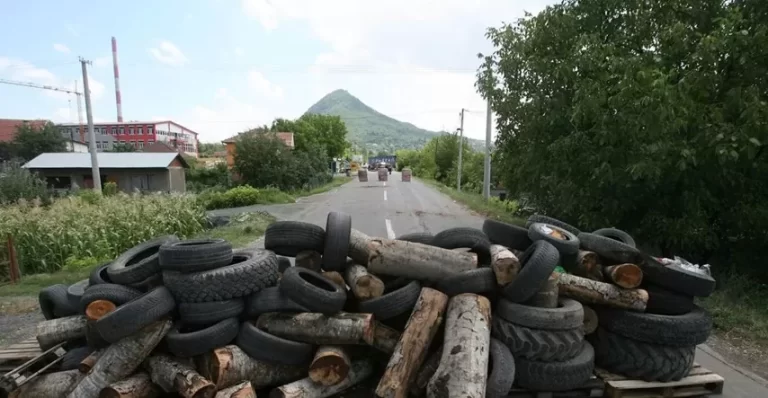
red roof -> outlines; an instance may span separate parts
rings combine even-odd
[[[41,128],[50,121],[46,120],[39,119],[35,120],[15,119],[0,119],[0,142],[9,142],[14,140],[16,133],[17,128],[22,125],[28,124],[35,128]]]
[[[176,149],[162,141],[158,141],[154,143],[146,146],[142,150],[142,152],[162,153],[181,152],[179,149]]]

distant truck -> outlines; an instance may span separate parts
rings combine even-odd
[[[380,167],[386,167],[390,173],[396,164],[396,156],[378,156],[374,157],[369,157],[368,162],[369,170],[375,170]]]

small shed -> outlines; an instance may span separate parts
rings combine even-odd
[[[178,152],[165,153],[121,152],[122,153],[98,152],[97,156],[102,183],[113,182],[117,184],[118,190],[129,193],[137,191],[148,192],[186,192],[185,170],[190,166]],[[93,188],[90,153],[44,153],[26,163],[23,167],[35,172],[46,180],[51,188],[59,190],[67,190],[72,188],[75,183],[78,187]]]

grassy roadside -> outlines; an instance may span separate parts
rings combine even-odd
[[[339,176],[334,176],[333,180],[330,182],[321,186],[309,190],[305,190],[297,191],[290,194],[296,198],[303,197],[323,193],[331,190],[352,181],[353,177]]]
[[[465,205],[471,209],[487,218],[491,218],[517,225],[525,225],[525,219],[514,215],[514,212],[517,208],[517,202],[512,200],[505,202],[493,198],[489,201],[485,200],[482,195],[470,192],[458,191],[439,182],[428,179],[420,178],[419,180],[434,188],[440,192]]]

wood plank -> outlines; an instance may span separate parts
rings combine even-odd
[[[605,379],[605,396],[609,398],[644,398],[671,397],[678,398],[721,394],[724,386],[724,378],[700,366],[696,365],[686,377],[678,381],[666,382],[649,382],[638,380],[631,380],[600,369],[595,372]],[[610,379],[614,377],[619,379]]]
[[[606,382],[613,387],[621,389],[637,389],[660,388],[665,388],[689,386],[695,385],[724,382],[724,379],[720,376],[716,374],[707,374],[703,375],[688,376],[678,381],[664,382],[648,382],[637,380],[629,380],[611,381]]]

